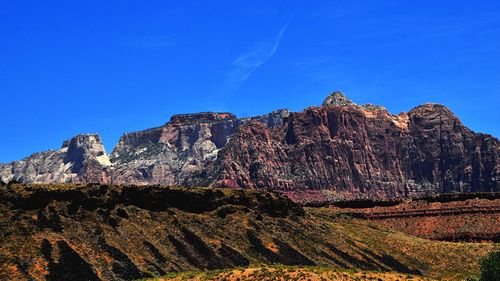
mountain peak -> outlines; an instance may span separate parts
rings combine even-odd
[[[84,161],[89,157],[98,161],[101,165],[108,166],[111,164],[106,154],[103,144],[99,135],[97,134],[82,134],[74,137],[64,143],[63,147],[67,146],[67,152],[65,158],[65,162],[72,162],[76,163],[74,169],[78,170],[82,166]]]
[[[322,105],[323,106],[341,106],[356,105],[350,99],[345,96],[345,94],[339,91],[332,92],[324,101]]]

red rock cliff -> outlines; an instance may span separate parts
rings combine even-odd
[[[241,126],[220,155],[214,169],[215,178],[213,184],[217,186],[252,188],[269,188],[280,191],[299,201],[317,201],[359,198],[388,198],[414,196],[439,193],[481,191],[499,191],[500,169],[500,142],[492,136],[474,133],[463,125],[453,113],[442,105],[428,104],[417,107],[407,113],[392,115],[382,108],[371,106],[358,106],[343,100],[341,104],[326,104],[322,107],[311,107],[302,112],[290,114],[282,126],[271,129],[259,123],[251,123]]]

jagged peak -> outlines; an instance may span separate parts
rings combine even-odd
[[[343,106],[356,105],[356,104],[352,102],[349,98],[347,98],[345,94],[339,91],[334,91],[336,92],[331,93],[323,102],[322,106]]]
[[[290,113],[290,111],[288,109],[284,108],[280,109],[279,109],[271,111],[269,114],[281,114],[286,115]]]
[[[447,112],[453,115],[455,114],[449,109],[449,108],[442,104],[441,104],[429,102],[422,104],[415,107],[409,111],[409,113],[413,113],[421,111],[425,111],[425,110],[429,111],[434,111],[438,110]]]
[[[364,110],[375,111],[387,111],[387,109],[383,106],[370,103],[359,105],[358,105],[348,98],[344,93],[339,91],[332,92],[324,101],[322,105],[323,106],[358,106],[364,109]]]
[[[80,134],[75,136],[68,140],[63,143],[63,148],[67,149],[65,160],[65,162],[75,162],[80,163],[84,161],[87,157],[91,157],[98,161],[101,165],[105,166],[109,166],[111,164],[105,150],[104,146],[100,137],[97,133],[92,134]]]
[[[95,133],[82,133],[84,134],[79,134],[72,137],[73,138],[68,139],[63,142],[62,148],[67,148],[72,142],[85,143],[96,142],[101,144],[102,146],[102,142],[100,137],[99,134]]]
[[[363,109],[373,111],[387,111],[387,110],[384,106],[368,103],[366,104],[360,105]]]

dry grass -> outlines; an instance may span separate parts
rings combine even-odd
[[[41,280],[49,273],[65,274],[72,270],[66,265],[79,266],[105,280],[144,278],[163,275],[173,272],[187,272],[173,277],[181,278],[198,275],[190,272],[209,271],[202,276],[220,273],[228,274],[243,270],[244,278],[264,277],[264,274],[286,274],[294,278],[312,273],[308,278],[320,280],[347,275],[345,280],[355,280],[364,276],[386,279],[392,276],[399,278],[415,275],[437,279],[461,280],[470,275],[478,275],[478,260],[497,247],[492,243],[455,243],[426,240],[388,229],[374,222],[341,214],[328,208],[299,208],[288,201],[263,191],[255,191],[167,188],[140,188],[138,195],[129,188],[125,190],[120,187],[48,186],[14,186],[18,191],[5,189],[0,193],[9,203],[0,203],[0,279]],[[43,202],[34,202],[31,189],[45,190],[37,193]],[[52,246],[51,254],[43,254],[43,244]],[[212,271],[239,267],[247,268],[216,272]],[[186,204],[178,204],[179,200],[185,200]],[[261,264],[273,264],[268,267]]]
[[[390,272],[354,271],[341,271],[333,268],[321,267],[302,267],[280,266],[263,266],[261,267],[254,267],[231,269],[222,271],[204,272],[188,272],[173,274],[167,276],[149,279],[151,281],[182,281],[186,280],[195,281],[285,281],[297,281],[301,280],[316,281],[338,280],[339,281],[352,281],[371,280],[376,281],[383,280],[392,281],[401,280],[399,281],[407,280],[420,281],[433,280],[426,277]]]

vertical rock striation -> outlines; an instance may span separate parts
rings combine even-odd
[[[500,141],[489,135],[477,134],[466,128],[452,112],[442,105],[430,104],[419,106],[407,113],[392,115],[382,107],[370,105],[357,106],[340,93],[334,93],[325,100],[322,107],[311,107],[302,112],[291,113],[284,125],[273,129],[253,122],[242,126],[228,144],[214,167],[215,185],[219,186],[253,188],[271,188],[282,192],[299,201],[318,201],[361,198],[375,198],[382,199],[440,193],[461,192],[485,192],[499,191],[500,169]]]

